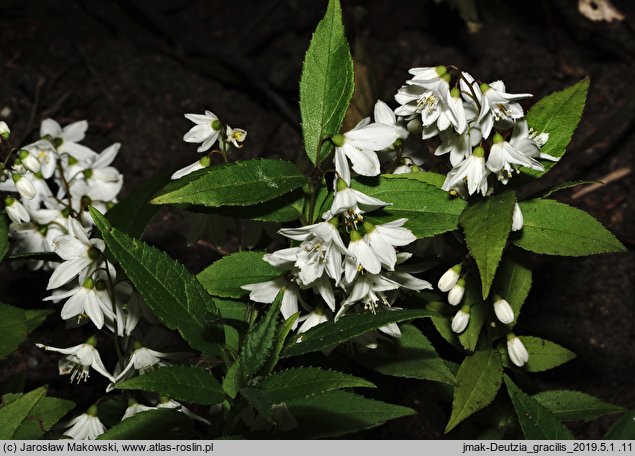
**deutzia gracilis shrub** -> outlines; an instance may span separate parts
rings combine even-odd
[[[300,80],[300,110],[305,152],[312,169],[305,175],[293,162],[269,159],[241,160],[241,149],[248,144],[247,131],[227,125],[221,112],[185,113],[192,125],[182,139],[196,149],[192,163],[162,180],[159,176],[119,202],[124,176],[112,165],[121,145],[117,143],[97,153],[83,143],[87,121],[62,126],[52,119],[43,120],[37,140],[27,145],[12,144],[10,127],[2,121],[0,256],[16,267],[48,271],[47,297],[39,310],[0,304],[0,355],[4,358],[26,339],[58,360],[59,373],[75,383],[96,382],[104,387],[87,389],[92,406],[74,411],[74,402],[48,396],[46,387],[2,397],[0,421],[11,419],[20,425],[0,430],[1,438],[69,437],[75,439],[114,438],[310,438],[335,437],[372,428],[392,419],[414,414],[415,410],[376,399],[366,374],[417,379],[448,403],[450,417],[445,429],[449,436],[504,438],[559,439],[574,437],[563,421],[592,419],[622,410],[583,392],[560,390],[528,395],[531,373],[552,369],[572,359],[575,354],[558,344],[515,330],[533,280],[526,258],[530,254],[577,256],[625,251],[623,245],[593,217],[547,196],[526,196],[519,189],[544,175],[561,159],[581,117],[589,84],[588,78],[532,104],[531,95],[446,63],[412,69],[392,100],[377,100],[372,113],[349,130],[342,127],[355,87],[352,60],[344,33],[339,0],[332,0],[309,45]],[[195,276],[161,250],[138,239],[160,205],[174,205],[187,212],[191,242],[204,237],[224,255]],[[60,316],[68,333],[89,334],[83,342],[46,344],[28,335],[53,312]],[[228,235],[237,236],[239,248],[226,249]],[[427,336],[445,345],[440,356]],[[33,416],[42,425],[29,426]]]

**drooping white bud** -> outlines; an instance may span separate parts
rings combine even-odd
[[[41,164],[37,157],[36,157],[27,150],[24,149],[19,152],[19,156],[23,166],[30,171],[34,173],[37,173],[41,171]]]
[[[524,222],[524,220],[522,212],[518,203],[515,203],[513,211],[512,222],[512,231],[518,231],[522,229]]]
[[[7,140],[10,136],[10,129],[6,122],[2,121],[0,121],[0,137],[5,140]]]
[[[15,173],[11,176],[15,184],[16,189],[20,194],[20,195],[26,199],[31,200],[36,196],[36,191],[33,185],[29,180],[24,178],[19,174]]]
[[[465,291],[465,279],[459,279],[456,283],[450,290],[448,294],[448,303],[454,306],[458,305],[462,301]]]
[[[527,350],[521,340],[516,336],[512,333],[507,334],[507,346],[508,354],[513,364],[519,367],[521,367],[528,361],[529,357]]]
[[[511,324],[514,320],[514,314],[513,310],[508,302],[503,298],[499,296],[496,296],[494,304],[494,309],[496,316],[498,320],[505,324]]]
[[[458,334],[464,331],[469,323],[470,317],[470,310],[469,306],[465,306],[459,310],[455,315],[452,321],[451,327],[454,332]]]
[[[461,264],[458,264],[447,270],[439,279],[438,286],[439,290],[443,292],[447,292],[455,286],[459,278],[461,270]]]
[[[30,216],[25,207],[18,201],[11,197],[6,197],[5,200],[6,211],[11,220],[16,223],[26,223],[30,222]]]

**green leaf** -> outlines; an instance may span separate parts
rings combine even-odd
[[[24,312],[27,327],[27,331],[30,333],[36,329],[44,322],[48,315],[52,314],[55,311],[52,309],[26,309]]]
[[[284,291],[282,290],[271,305],[264,316],[259,322],[252,326],[246,336],[241,350],[239,359],[243,375],[250,377],[256,374],[269,358],[274,342],[277,326],[279,313]]]
[[[271,354],[263,369],[263,374],[270,374],[277,365],[287,337],[299,317],[300,313],[299,312],[292,315],[283,322],[278,329],[275,338]]]
[[[400,377],[437,381],[442,383],[455,384],[456,380],[454,376],[437,353],[430,341],[415,327],[409,324],[400,325],[401,338],[383,343],[377,348],[363,353],[356,353],[351,357],[356,361],[382,374]]]
[[[606,184],[600,181],[579,180],[577,181],[570,181],[559,184],[555,186],[544,192],[541,196],[541,198],[546,198],[557,192],[567,189],[574,188],[578,186],[583,185],[597,184],[606,185]]]
[[[537,133],[549,133],[549,139],[541,149],[542,152],[556,157],[562,157],[581,118],[585,103],[590,80],[586,78],[562,91],[555,92],[541,99],[526,113],[527,125]],[[538,177],[546,173],[555,163],[550,161],[543,161],[544,171],[523,170],[529,174]]]
[[[154,392],[169,396],[179,401],[210,405],[218,404],[224,400],[225,396],[219,383],[210,372],[196,367],[180,366],[165,366],[116,384],[116,388],[124,390],[138,390]]]
[[[623,408],[616,405],[605,402],[591,395],[582,392],[567,390],[553,390],[539,393],[533,396],[534,399],[556,416],[559,420],[566,421],[591,421],[602,416],[624,412]]]
[[[393,174],[391,175],[384,175],[385,178],[404,178],[418,181],[426,183],[431,185],[440,189],[445,181],[446,177],[445,175],[433,172],[427,171],[423,171],[419,172],[413,173],[408,173],[397,175]]]
[[[72,401],[51,397],[42,397],[34,406],[28,416],[23,422],[14,435],[13,439],[18,440],[33,440],[41,438],[54,425],[71,410],[76,406]]]
[[[193,438],[194,432],[191,420],[182,413],[175,410],[167,409],[158,409],[141,412],[121,422],[108,430],[103,434],[98,437],[98,440],[121,440],[180,439]]]
[[[282,275],[284,271],[271,265],[263,260],[263,256],[264,252],[254,251],[243,251],[226,256],[212,264],[197,275],[197,278],[211,295],[225,297],[237,298],[249,294],[249,291],[242,289],[241,286],[244,285],[268,281]]]
[[[430,318],[435,328],[442,337],[449,343],[459,349],[463,347],[462,346],[456,334],[451,328],[451,320],[453,316],[452,312],[455,310],[445,302],[435,301],[427,303],[426,308],[438,314]]]
[[[302,207],[305,199],[305,195],[301,188],[271,200],[257,204],[245,206],[225,206],[209,209],[208,210],[216,214],[238,218],[267,222],[273,222],[284,223],[297,220],[302,214]]]
[[[338,133],[341,126],[354,90],[353,64],[342,21],[342,14],[339,0],[330,0],[325,16],[318,25],[313,35],[304,60],[300,83],[300,107],[305,148],[309,158],[316,165],[326,158],[332,148],[331,144],[321,144],[324,137]]]
[[[90,213],[110,252],[142,295],[146,304],[168,329],[177,329],[181,335],[193,348],[209,354],[218,353],[219,347],[217,343],[210,341],[207,335],[208,329],[206,322],[210,315],[217,315],[217,311],[211,298],[194,276],[189,273],[184,266],[171,258],[164,252],[143,242],[130,237],[110,225],[103,215],[93,208],[90,208]]]
[[[263,379],[257,386],[267,393],[267,394],[274,403],[285,402],[321,394],[330,391],[347,388],[364,387],[374,389],[375,385],[367,380],[350,375],[334,371],[311,367],[299,367],[277,372]]]
[[[352,181],[352,187],[372,197],[382,200],[392,204],[379,211],[363,215],[373,223],[383,223],[400,218],[408,218],[406,225],[419,239],[432,236],[456,229],[458,227],[459,217],[466,204],[464,200],[450,196],[447,192],[426,183],[405,177],[390,175],[383,175],[378,179],[371,180],[375,185],[367,185],[356,181]]]
[[[245,206],[272,200],[293,190],[305,184],[306,179],[292,162],[279,160],[249,160],[209,167],[192,173],[170,183],[151,200],[152,204],[191,204],[209,207],[230,206]]]
[[[496,292],[509,303],[514,312],[515,321],[506,327],[514,327],[520,313],[521,308],[527,297],[531,288],[532,282],[532,272],[521,263],[508,256],[505,256],[499,268],[496,279]]]
[[[240,388],[240,393],[255,410],[266,419],[271,419],[272,415],[273,401],[266,392],[258,388],[252,387]]]
[[[519,389],[507,375],[504,375],[504,379],[508,392],[517,414],[521,428],[525,437],[530,440],[550,440],[573,439],[574,437],[571,433],[558,419],[555,415],[537,401]]]
[[[46,394],[46,387],[41,387],[19,397],[11,402],[4,404],[0,407],[0,423],[3,423],[0,427],[0,440],[10,440],[15,438],[15,434],[31,414],[33,409],[36,405]]]
[[[575,358],[575,354],[569,350],[553,342],[536,337],[526,336],[518,336],[526,348],[529,355],[529,359],[524,368],[530,372],[539,372],[551,369],[567,362]]]
[[[503,369],[499,353],[491,349],[479,351],[465,358],[456,375],[457,385],[454,391],[451,416],[445,430],[446,434],[466,418],[490,404],[494,399],[501,385]]]
[[[534,199],[519,203],[524,220],[523,228],[513,240],[515,244],[527,250],[543,254],[573,256],[581,256],[594,254],[627,251],[623,244],[599,222],[586,212],[559,202],[547,199]]]
[[[635,440],[635,410],[634,410],[627,413],[610,428],[605,435],[604,438],[608,440]]]
[[[240,363],[240,359],[236,359],[227,372],[223,379],[222,386],[223,391],[231,398],[234,399],[237,395],[239,391],[243,378],[242,371]]]
[[[293,438],[318,438],[333,437],[374,427],[393,419],[415,414],[416,412],[409,408],[369,399],[352,393],[341,391],[334,391],[302,399],[298,399],[287,402],[288,409],[296,420],[298,424],[298,428],[291,431]]]
[[[170,182],[171,172],[164,171],[152,176],[152,177],[144,182],[107,212],[106,217],[111,224],[123,232],[135,238],[140,238],[148,224],[156,214],[160,208],[149,203],[150,198],[158,191]]]
[[[481,290],[481,285],[476,277],[469,275],[466,279],[466,287],[462,305],[470,305],[470,318],[466,329],[458,336],[461,346],[468,351],[474,351],[477,345],[480,334],[488,314],[488,304],[483,302]]]
[[[9,232],[7,220],[3,213],[0,213],[0,261],[3,259],[7,252],[9,247]]]
[[[512,226],[512,217],[514,205],[516,201],[515,195],[511,190],[503,193],[480,199],[469,205],[461,214],[460,221],[465,233],[465,239],[469,249],[476,261],[481,276],[482,290],[482,295],[485,300],[489,294],[490,288],[493,280]]]
[[[26,340],[28,329],[26,320],[24,310],[16,307],[0,303],[0,359],[4,359],[18,348],[20,344]]]
[[[425,310],[398,310],[396,311],[388,311],[376,314],[360,314],[341,317],[337,322],[331,321],[316,326],[302,334],[301,342],[292,339],[282,351],[281,357],[290,357],[321,350],[339,344],[388,324],[409,320],[434,316],[436,313]]]

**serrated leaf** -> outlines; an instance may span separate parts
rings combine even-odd
[[[530,372],[539,372],[551,369],[574,359],[576,355],[571,351],[553,342],[536,337],[528,336],[519,336],[529,354],[529,359],[524,368]]]
[[[240,388],[240,394],[247,400],[248,404],[252,407],[263,417],[268,420],[272,418],[273,401],[266,392],[259,388],[253,387]]]
[[[141,440],[160,439],[164,440],[175,439],[185,439],[194,437],[194,432],[191,420],[182,413],[175,410],[165,409],[158,409],[141,412],[121,422],[108,430],[97,438],[99,440]]]
[[[453,316],[452,311],[453,311],[447,303],[438,301],[434,301],[427,304],[426,308],[438,314],[430,318],[435,328],[442,337],[449,343],[459,349],[463,348],[462,347],[457,335],[451,328],[451,320]]]
[[[290,431],[294,438],[317,438],[334,437],[357,431],[375,427],[387,421],[417,413],[412,409],[375,400],[368,399],[358,395],[342,391],[333,391],[318,395],[287,402],[287,407],[298,423],[298,428]]]
[[[458,227],[459,217],[466,204],[464,200],[452,197],[446,192],[429,184],[398,175],[398,177],[381,176],[377,179],[372,180],[372,185],[367,185],[356,181],[352,181],[352,188],[391,204],[380,211],[374,211],[363,216],[374,223],[383,223],[400,218],[408,218],[406,225],[419,239],[432,236],[456,229]]]
[[[40,387],[19,397],[11,402],[4,404],[0,407],[0,423],[3,423],[0,427],[0,440],[10,440],[15,438],[15,434],[29,416],[36,405],[46,394],[46,387]]]
[[[400,325],[401,338],[382,343],[378,348],[362,353],[356,353],[352,358],[356,361],[376,371],[386,375],[435,381],[450,384],[455,384],[456,380],[428,339],[415,327],[409,324]]]
[[[177,329],[182,337],[195,349],[210,354],[218,353],[220,345],[208,339],[206,322],[210,315],[219,315],[211,298],[194,276],[189,273],[184,266],[171,258],[164,252],[143,242],[130,237],[110,225],[103,215],[93,208],[89,208],[91,215],[109,251],[144,298],[146,304],[168,329]]]
[[[51,397],[42,397],[31,410],[28,417],[23,422],[16,432],[13,438],[16,440],[33,440],[41,438],[54,425],[66,414],[76,406],[72,401]]]
[[[254,251],[243,251],[226,256],[215,262],[199,273],[197,278],[211,295],[225,297],[237,298],[249,294],[249,291],[242,289],[241,286],[244,285],[265,282],[280,276],[285,272],[271,265],[263,260],[263,256],[264,252]]]
[[[508,256],[503,258],[496,277],[496,292],[508,302],[514,312],[514,322],[506,326],[509,328],[514,326],[518,318],[521,309],[529,293],[532,283],[532,271],[521,263]]]
[[[557,192],[567,189],[574,188],[578,186],[583,185],[598,184],[605,185],[603,182],[599,181],[581,180],[576,181],[570,181],[559,184],[549,189],[542,194],[540,198],[546,198]]]
[[[157,206],[151,205],[149,201],[153,195],[167,184],[170,180],[171,172],[163,171],[153,176],[144,182],[107,212],[106,217],[111,224],[123,232],[135,238],[140,238],[148,224],[160,209]]]
[[[542,254],[572,256],[580,256],[603,253],[620,252],[627,251],[621,242],[598,221],[586,212],[559,202],[547,199],[534,199],[519,203],[524,219],[523,229],[513,238],[513,242],[524,249]]]
[[[284,195],[262,203],[245,206],[223,206],[216,208],[208,209],[210,212],[225,216],[258,221],[284,223],[294,221],[298,219],[302,216],[302,209],[305,199],[305,195],[302,189],[296,189]],[[199,206],[196,210],[200,210]]]
[[[277,372],[263,379],[258,385],[259,388],[266,392],[269,397],[275,403],[290,401],[324,393],[330,391],[347,388],[364,387],[374,389],[375,385],[367,380],[339,372],[312,367],[299,367]]]
[[[541,99],[526,113],[527,125],[539,134],[544,132],[549,134],[549,139],[541,149],[542,152],[556,157],[562,157],[581,118],[585,103],[590,80],[587,78],[561,91],[555,92]],[[538,177],[546,173],[555,163],[551,161],[543,161],[544,171],[522,170],[529,174]]]
[[[607,432],[604,437],[605,439],[610,440],[635,440],[635,411],[630,411],[617,421]]]
[[[179,401],[210,405],[218,404],[224,400],[225,396],[219,383],[210,372],[196,367],[180,366],[165,366],[116,384],[116,389],[129,390],[139,390],[153,392],[166,395]]]
[[[341,317],[337,322],[331,321],[316,326],[302,334],[301,342],[292,339],[281,352],[281,358],[295,356],[321,350],[339,344],[388,324],[433,316],[438,314],[425,310],[398,310],[394,311],[388,311],[376,314],[360,314]]]
[[[239,357],[242,373],[245,376],[250,377],[256,374],[269,358],[274,342],[281,303],[283,298],[284,290],[282,290],[271,305],[262,319],[250,328],[245,338]]]
[[[525,437],[530,440],[550,440],[573,439],[574,437],[568,429],[547,409],[534,399],[519,389],[507,375],[504,375],[504,379],[508,393],[516,411],[521,428]]]
[[[191,204],[209,207],[230,206],[246,206],[272,200],[293,190],[300,187],[306,183],[306,179],[292,162],[279,160],[248,160],[209,167],[192,173],[170,183],[152,199],[151,204]]]
[[[414,173],[394,174],[390,174],[382,176],[388,178],[395,178],[399,179],[404,178],[418,181],[426,183],[431,185],[440,189],[445,181],[446,176],[442,174],[429,171],[423,171]]]
[[[611,414],[619,413],[625,411],[622,407],[605,402],[591,395],[582,392],[569,390],[553,390],[539,393],[534,395],[533,398],[535,400],[552,413],[560,420],[565,421],[591,421],[599,417]]]
[[[497,195],[494,195],[477,200],[466,208],[461,215],[460,222],[464,230],[466,242],[471,253],[475,259],[480,273],[482,286],[482,295],[485,300],[489,294],[490,288],[493,280],[512,226],[512,217],[516,196],[511,190]]]
[[[7,252],[9,247],[9,230],[7,220],[4,213],[0,213],[0,261],[3,259]]]
[[[24,310],[10,305],[0,303],[0,359],[4,359],[18,348],[20,344],[26,340],[28,331],[27,322],[25,318]]]
[[[266,375],[271,373],[276,366],[279,360],[282,349],[283,350],[285,342],[289,334],[299,317],[300,313],[299,312],[292,315],[281,324],[276,334],[271,354],[263,369],[263,374]]]
[[[230,398],[234,399],[237,395],[239,391],[242,382],[243,376],[241,367],[240,363],[240,359],[236,359],[232,365],[231,365],[222,381],[222,389]]]
[[[342,21],[342,14],[339,0],[330,0],[325,16],[318,25],[313,35],[303,63],[300,85],[300,106],[304,143],[306,152],[311,161],[316,165],[326,158],[332,148],[330,144],[321,142],[325,136],[338,134],[354,90],[353,64]]]
[[[445,430],[446,434],[466,418],[490,404],[494,399],[500,387],[502,380],[503,368],[499,353],[491,349],[478,351],[465,358],[456,375],[457,385],[454,391],[451,416]]]

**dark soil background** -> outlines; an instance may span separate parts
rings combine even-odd
[[[182,114],[210,109],[233,126],[248,129],[247,144],[238,158],[281,157],[303,163],[297,96],[301,63],[313,30],[323,14],[326,2],[313,0],[153,1],[0,1],[0,110],[13,130],[14,143],[33,139],[43,118],[53,117],[63,125],[84,118],[91,123],[86,143],[98,151],[115,141],[124,144],[115,164],[125,176],[124,195],[161,170],[185,165],[195,160],[195,148],[180,139],[191,125]],[[528,2],[478,1],[479,32],[469,33],[464,20],[449,4],[430,1],[342,1],[359,80],[370,98],[392,102],[392,95],[408,76],[409,67],[454,64],[483,80],[504,79],[510,92],[532,92],[537,99],[589,75],[592,83],[584,116],[565,158],[534,190],[567,180],[605,180],[608,184],[582,194],[583,187],[559,192],[557,198],[592,213],[630,249],[635,245],[632,159],[635,148],[635,42],[633,2],[613,1],[627,17],[622,23],[592,22],[578,13],[575,0]],[[536,258],[533,287],[517,332],[551,339],[577,352],[575,361],[548,373],[533,376],[542,389],[577,389],[631,409],[635,408],[635,315],[633,293],[635,255],[631,252],[619,255],[605,255],[576,259],[552,257]],[[448,415],[447,407],[421,382],[396,380],[391,400],[416,408],[420,414],[382,426],[372,438],[441,438]],[[49,383],[52,393],[80,401],[85,388],[103,388],[97,379],[78,387],[57,376],[56,359],[25,343],[18,352],[0,364],[0,381],[22,372],[29,387]],[[218,257],[216,252],[204,246],[187,247],[182,235],[181,214],[163,209],[144,237],[186,263],[194,273]],[[38,307],[44,294],[45,276],[1,267],[0,290],[18,297],[22,307]],[[590,424],[574,424],[575,435],[598,439],[617,418],[609,417]],[[60,339],[59,329],[35,335],[49,342]],[[366,115],[369,105],[359,98],[357,109]]]

